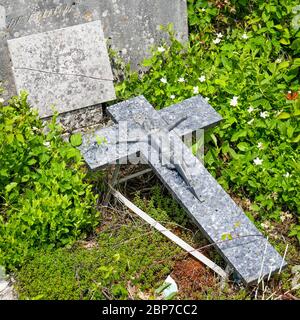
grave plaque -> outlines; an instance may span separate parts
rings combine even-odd
[[[100,21],[96,21],[83,24],[9,40],[8,45],[11,57],[13,73],[17,91],[24,89],[30,93],[28,99],[32,106],[37,107],[41,117],[47,117],[52,115],[52,104],[61,113],[101,103],[115,98],[113,83],[113,78]]]
[[[166,37],[166,33],[159,31],[159,26],[163,25],[165,26],[171,23],[174,25],[174,30],[179,39],[185,42],[188,38],[187,9],[187,0],[92,0],[82,0],[80,1],[98,9],[101,15],[105,36],[111,39],[112,48],[121,54],[125,61],[130,63],[132,67],[137,68],[140,62],[144,59],[149,56],[149,49],[154,44],[159,44],[162,39]]]
[[[29,0],[0,0],[0,7],[4,8],[6,20],[4,28],[0,28],[0,80],[3,84],[6,90],[4,97],[7,99],[11,96],[17,93],[16,87],[14,81],[7,41],[13,39],[25,36],[63,28],[93,21],[101,19],[97,10],[90,10],[85,4],[73,5],[74,1],[60,0],[49,0],[45,1]]]
[[[50,73],[45,72],[52,72],[53,83],[58,74],[54,75],[53,69],[31,68],[44,72],[43,82],[30,84],[28,88],[24,87],[24,81],[27,81],[31,74],[38,71],[21,69],[18,62],[24,61],[29,52],[25,53],[23,58],[11,58],[16,65],[12,65],[7,41],[10,40],[10,49],[16,53],[17,41],[11,40],[75,26],[81,24],[101,20],[105,38],[109,38],[113,49],[119,52],[125,60],[135,67],[148,55],[150,46],[161,41],[166,35],[159,30],[160,25],[174,24],[174,28],[179,38],[183,40],[188,40],[186,0],[105,0],[101,1],[93,0],[0,0],[0,80],[5,89],[4,98],[7,99],[16,94],[22,87],[29,90],[34,88],[39,89],[46,77],[50,78]],[[84,106],[77,103],[79,97],[75,95],[72,103],[57,109],[61,112],[79,110]],[[77,129],[77,124],[83,122],[84,126],[97,124],[84,121],[85,113],[72,117],[71,126]],[[43,92],[34,92],[36,100],[29,100],[33,103],[41,100]],[[105,94],[98,102],[114,99],[114,95],[109,98]],[[53,96],[54,87],[51,87],[50,94],[45,102],[48,103]],[[40,113],[44,116],[50,115],[49,106]],[[71,94],[77,89],[69,88],[64,92],[66,97],[68,90]],[[86,101],[85,107],[89,106],[95,101]],[[49,57],[49,63],[53,62],[54,57]],[[58,100],[54,99],[50,104],[56,104]],[[63,86],[56,86],[59,90],[63,90]],[[59,67],[57,72],[61,73],[61,67]],[[91,82],[91,78],[85,80]],[[30,49],[29,43],[26,47]],[[46,50],[42,49],[45,55]],[[25,68],[30,69],[25,64]],[[97,120],[100,113],[98,112]]]
[[[188,41],[187,8],[186,0],[12,0],[0,0],[0,3],[6,8],[7,14],[7,27],[13,35],[22,32],[29,27],[32,21],[37,21],[43,24],[47,23],[47,30],[55,21],[57,29],[57,23],[66,23],[62,27],[80,23],[78,19],[87,19],[95,11],[99,12],[99,18],[102,22],[105,37],[111,39],[112,47],[122,55],[133,67],[137,67],[140,62],[149,54],[149,47],[155,43],[158,43],[167,35],[159,30],[159,25],[167,25],[172,22],[178,38],[184,41]]]

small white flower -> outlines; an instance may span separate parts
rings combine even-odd
[[[238,98],[240,97],[235,96],[231,99],[230,104],[232,106],[237,106],[238,102]]]
[[[251,106],[247,109],[248,113],[252,113],[255,109]]]
[[[185,82],[185,79],[182,77],[181,76],[178,80],[179,83],[181,83]]]
[[[161,82],[165,84],[167,83],[167,79],[164,77],[160,79]]]
[[[2,103],[4,103],[4,99],[2,98],[0,98],[0,103],[4,104]]]
[[[223,37],[222,33],[217,33],[216,37],[217,35],[217,38],[222,38]]]
[[[260,117],[265,119],[266,118],[270,115],[269,114],[267,111],[262,112],[260,113]]]
[[[285,178],[288,178],[292,175],[288,172],[283,175]]]
[[[206,102],[209,102],[210,98],[206,97],[207,98],[204,98]]]
[[[205,12],[207,10],[204,8],[202,8],[202,12]]]
[[[248,39],[248,36],[245,32],[242,36],[242,39]]]
[[[282,221],[283,223],[286,218],[287,218],[285,214],[284,215],[284,211],[280,216],[281,223]]]
[[[266,221],[262,223],[261,222],[261,227],[267,230],[271,230],[270,231],[274,230],[274,226],[271,225],[270,221]]]
[[[42,144],[46,147],[50,147],[50,142],[47,141]]]
[[[261,223],[261,227],[264,229],[268,229],[272,226],[271,225],[269,221],[264,221],[266,222]]]
[[[257,157],[258,158],[254,159],[254,164],[257,165],[262,165],[263,161],[264,160],[260,159]]]
[[[248,125],[251,125],[254,121],[254,119],[252,119],[246,123],[250,124]]]
[[[201,82],[201,83],[206,81],[206,78],[203,74],[202,76],[197,79]]]
[[[262,150],[264,147],[262,142],[259,142],[257,146],[258,149]]]
[[[170,97],[173,101],[176,97],[175,95],[171,95]]]
[[[158,47],[158,52],[162,53],[165,52],[165,48],[163,47]]]
[[[282,62],[282,59],[281,58],[277,58],[275,61],[275,63],[279,63],[278,64]]]
[[[196,86],[194,87],[193,88],[193,93],[195,94],[199,94],[199,88],[200,87]]]
[[[212,43],[217,44],[221,42],[221,39],[219,38],[217,38],[212,41],[214,42]]]

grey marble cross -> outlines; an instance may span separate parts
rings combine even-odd
[[[194,221],[203,233],[212,243],[226,261],[239,275],[245,284],[251,284],[276,272],[286,265],[284,260],[258,230],[244,213],[209,173],[202,164],[182,141],[181,137],[200,129],[205,129],[218,123],[223,118],[200,96],[194,97],[181,103],[162,110],[156,111],[144,97],[142,96],[117,104],[108,108],[108,112],[116,123],[116,125],[84,135],[80,149],[87,163],[91,169],[97,169],[113,163],[133,163],[138,159],[142,159],[150,165],[161,181]],[[135,157],[139,153],[139,158]]]

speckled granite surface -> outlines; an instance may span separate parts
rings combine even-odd
[[[84,137],[84,143],[80,149],[90,167],[94,169],[105,165],[118,158],[125,158],[127,154],[133,154],[137,151],[141,151],[141,156],[153,169],[163,183],[195,222],[207,238],[214,243],[217,249],[224,258],[236,271],[247,285],[256,281],[262,276],[266,276],[277,271],[284,262],[282,258],[257,229],[242,211],[209,173],[198,159],[194,157],[187,147],[183,144],[178,134],[182,131],[165,132],[168,124],[156,110],[142,97],[136,98],[113,106],[107,109],[115,121],[128,120],[125,131],[119,130],[119,125],[96,132],[98,136],[102,136],[100,144],[95,142],[94,137],[90,135]],[[185,169],[188,174],[190,184],[188,185],[181,175],[173,168],[162,165],[162,158],[159,150],[152,146],[146,141],[125,145],[116,154],[117,141],[130,140],[142,140],[149,136],[150,131],[155,140],[162,138],[171,141],[174,149],[171,153],[174,160],[181,161],[181,155],[186,163]],[[193,119],[195,114],[195,105],[199,105],[199,118],[201,118],[201,109],[209,110],[208,106],[203,106],[206,102],[201,97],[191,100],[191,109],[189,109],[189,103],[185,102],[183,108],[189,119]],[[217,123],[215,113],[210,120],[212,113],[204,114],[207,118],[205,127]],[[223,241],[229,234],[232,240]],[[193,129],[201,123],[197,125],[193,125]],[[187,133],[185,128],[182,132]]]

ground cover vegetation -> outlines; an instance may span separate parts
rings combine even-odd
[[[205,132],[205,164],[210,172],[241,206],[258,227],[269,236],[273,245],[283,254],[288,242],[289,246],[287,259],[292,267],[272,280],[267,293],[278,297],[293,288],[298,271],[293,267],[300,264],[299,248],[300,234],[299,200],[300,82],[300,7],[295,0],[245,1],[214,1],[188,0],[190,38],[188,44],[181,44],[174,35],[172,26],[164,27],[168,40],[152,50],[152,55],[143,62],[147,72],[133,73],[128,66],[121,66],[125,74],[116,86],[118,98],[122,100],[142,94],[158,109],[200,94],[225,118],[217,127]],[[230,284],[223,290],[218,286],[214,275],[188,257],[178,248],[144,224],[118,205],[108,210],[100,206],[97,194],[105,192],[101,185],[102,178],[89,175],[77,147],[81,139],[77,134],[66,143],[61,137],[61,130],[56,123],[56,116],[46,126],[28,105],[25,92],[21,96],[12,98],[8,105],[0,98],[0,264],[15,274],[17,288],[21,299],[109,299],[154,298],[159,296],[155,290],[170,272],[180,285],[179,298],[230,299],[254,298],[254,292]],[[196,247],[206,246],[207,242],[200,237],[192,223],[156,180],[152,181],[153,188],[142,186],[142,179],[132,191],[123,190],[140,207]],[[214,250],[205,250],[206,254],[222,265],[222,260]],[[300,291],[292,291],[293,296],[300,296]]]

